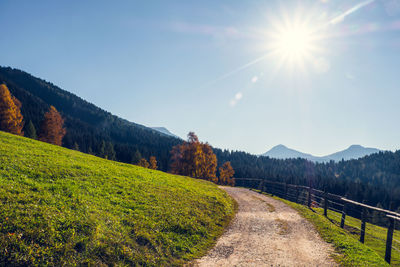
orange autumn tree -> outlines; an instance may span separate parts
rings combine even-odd
[[[156,157],[152,156],[149,158],[149,168],[152,169],[156,170],[157,168],[157,162]]]
[[[218,184],[225,185],[229,185],[234,186],[235,182],[234,178],[233,177],[234,173],[235,173],[232,167],[230,161],[226,162],[219,168],[219,173],[220,175],[218,180]]]
[[[171,171],[172,173],[177,174],[188,176],[196,178],[200,178],[216,182],[216,176],[217,158],[212,149],[210,145],[206,143],[201,143],[195,133],[191,132],[188,135],[188,141],[185,141],[181,144],[173,147],[171,152],[172,156]]]
[[[52,144],[61,146],[62,144],[62,140],[66,133],[66,131],[63,127],[64,121],[62,117],[59,112],[58,112],[54,106],[50,106],[50,107],[49,111],[45,113],[44,118],[41,125],[41,129],[39,137],[39,140],[50,143]]]
[[[0,87],[0,130],[23,136],[23,131],[22,131],[24,124],[23,117],[20,110],[21,108],[21,102],[13,96],[12,96],[10,92],[5,84],[1,84]]]
[[[139,161],[138,166],[145,167],[143,168],[147,168],[149,167],[149,163],[148,162],[145,158],[141,158]]]

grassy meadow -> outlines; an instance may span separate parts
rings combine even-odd
[[[387,228],[382,227],[371,224],[367,222],[366,227],[365,244],[369,247],[373,249],[379,256],[383,258],[385,257],[386,243],[387,232]],[[361,222],[360,220],[350,216],[346,216],[345,223],[345,230],[350,234],[357,240],[360,238],[360,234]],[[393,238],[391,264],[393,266],[400,266],[400,231],[396,230],[395,229]],[[335,225],[340,226],[341,215],[342,214],[334,211],[328,210],[328,217]],[[318,213],[323,215],[323,209],[319,208],[314,210]]]
[[[93,265],[97,266],[114,265],[120,266],[133,265],[181,265],[188,261],[205,253],[220,235],[234,214],[235,204],[229,196],[212,183],[106,160],[79,152],[17,136],[0,131],[0,265]]]

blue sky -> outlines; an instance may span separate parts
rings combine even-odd
[[[53,83],[123,118],[148,126],[163,126],[184,138],[189,131],[195,131],[201,139],[217,147],[261,154],[278,143],[316,155],[329,154],[355,144],[391,150],[399,149],[400,133],[400,4],[400,0],[352,1],[346,0],[300,1],[70,1],[26,1],[0,0],[0,65],[19,68]],[[282,36],[298,25],[306,25],[308,39],[305,46],[294,45],[294,50],[302,52],[302,56],[286,57],[282,51]]]

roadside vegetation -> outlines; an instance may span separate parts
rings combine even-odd
[[[387,228],[382,227],[374,225],[370,223],[366,223],[365,245],[374,250],[381,258],[385,257],[386,244],[387,232]],[[347,215],[345,222],[345,229],[347,233],[351,235],[358,240],[360,236],[360,231],[361,221],[353,217]],[[400,231],[396,230],[395,229],[393,237],[391,263],[392,266],[400,266],[400,249],[399,251],[400,243]],[[340,226],[340,220],[341,214],[334,211],[328,210],[328,217],[335,225]],[[319,208],[314,210],[319,214],[323,214],[323,209]]]
[[[0,265],[53,265],[57,266],[66,265],[180,265],[205,253],[220,235],[234,214],[234,201],[214,184],[207,181],[185,177],[107,160],[34,140],[0,132]]]

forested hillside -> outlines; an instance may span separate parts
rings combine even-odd
[[[394,210],[398,209],[400,205],[400,150],[393,152],[380,152],[357,160],[341,161],[337,163],[332,161],[328,163],[315,163],[302,159],[273,159],[266,157],[259,157],[243,152],[234,152],[215,150],[217,156],[219,161],[225,161],[229,160],[235,170],[235,177],[262,178],[295,184],[307,185],[311,184],[315,188],[341,195],[360,202],[364,202],[374,206],[382,207]]]
[[[111,114],[71,93],[68,92],[50,83],[19,70],[10,68],[0,67],[0,83],[5,83],[11,92],[22,104],[22,113],[27,126],[30,120],[36,129],[39,129],[44,113],[48,110],[50,105],[55,106],[61,113],[65,119],[65,125],[67,129],[67,133],[63,140],[63,147],[72,148],[77,145],[82,152],[95,154],[100,156],[105,153],[103,143],[111,143],[116,153],[116,160],[128,163],[135,163],[140,160],[140,156],[148,158],[151,156],[156,156],[160,170],[167,170],[169,162],[169,152],[173,146],[180,142],[178,139],[169,136],[147,127],[127,121]]]
[[[26,127],[32,122],[37,130],[44,115],[50,105],[55,106],[65,119],[65,125],[67,133],[63,140],[63,147],[78,149],[83,152],[103,157],[107,156],[107,149],[113,148],[115,152],[115,160],[127,163],[137,163],[143,157],[155,156],[160,170],[170,171],[171,153],[173,146],[180,144],[182,140],[166,135],[147,127],[124,120],[50,83],[35,77],[25,72],[10,68],[0,67],[0,83],[4,82],[8,87],[13,95],[22,103],[22,114],[24,118]],[[360,202],[364,202],[374,205],[382,206],[387,209],[397,209],[400,205],[400,151],[394,152],[381,152],[357,160],[323,163],[313,163],[303,159],[274,159],[266,157],[253,155],[245,152],[224,150],[212,148],[217,157],[218,168],[224,163],[230,161],[235,173],[235,177],[264,178],[306,185],[312,184],[316,188],[325,189],[332,193],[343,195]],[[109,159],[114,159],[110,153]]]

